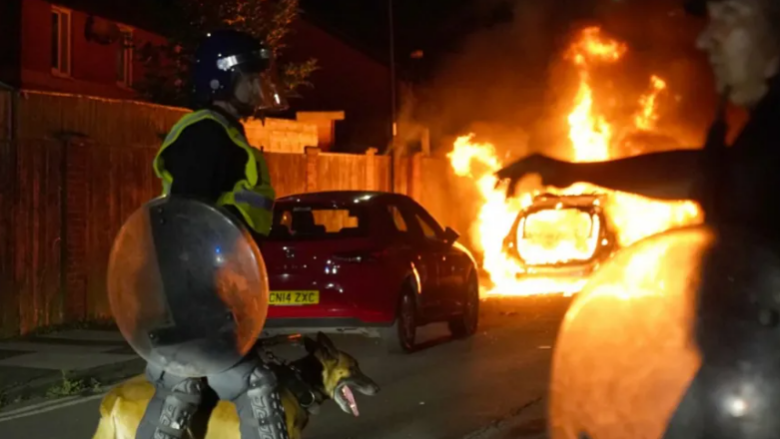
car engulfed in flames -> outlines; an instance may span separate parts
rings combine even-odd
[[[471,243],[481,262],[481,293],[482,297],[517,296],[556,293],[573,294],[579,292],[599,263],[620,248],[626,247],[642,239],[673,228],[701,223],[703,216],[700,207],[691,200],[660,201],[579,182],[565,188],[524,188],[514,197],[506,198],[506,189],[497,181],[495,173],[508,163],[492,143],[476,141],[477,133],[457,137],[448,158],[455,174],[471,181],[480,196],[478,212],[469,231]],[[628,50],[626,45],[603,34],[599,27],[587,27],[579,33],[565,54],[565,58],[578,73],[578,86],[567,113],[561,115],[561,122],[568,125],[568,148],[557,148],[568,153],[566,157],[556,157],[572,162],[596,162],[613,160],[647,152],[679,148],[681,144],[658,129],[660,99],[670,89],[665,80],[656,74],[649,75],[649,87],[636,101],[628,95],[610,95],[606,102],[597,102],[595,73],[604,66],[618,62]],[[634,113],[615,117],[615,112],[604,111],[611,101],[622,102],[624,109],[634,106]]]
[[[618,248],[617,237],[602,206],[605,196],[598,194],[568,195],[542,194],[534,198],[529,206],[519,212],[509,233],[504,240],[503,249],[507,255],[515,260],[517,269],[515,276],[523,295],[545,292],[558,292],[570,295],[580,290],[592,272]]]

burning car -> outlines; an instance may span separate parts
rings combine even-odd
[[[539,184],[522,184],[512,198],[506,198],[506,187],[497,180],[495,173],[507,164],[509,147],[504,144],[500,149],[474,132],[457,138],[448,157],[455,174],[470,181],[479,194],[476,200],[478,212],[468,233],[472,246],[481,259],[481,293],[483,297],[522,296],[547,293],[573,293],[579,291],[590,273],[613,251],[669,229],[699,223],[703,217],[700,206],[692,200],[657,200],[578,182],[566,188],[556,188],[556,195],[534,196]],[[678,147],[686,142],[675,137],[674,123],[665,126],[660,117],[660,108],[678,101],[676,94],[661,76],[649,72],[649,86],[640,96],[614,89],[608,66],[618,63],[628,51],[628,45],[603,33],[599,27],[586,27],[574,35],[574,39],[562,55],[578,78],[570,107],[547,122],[562,133],[568,124],[566,140],[562,135],[550,143],[550,150],[540,151],[538,146],[527,144],[525,152],[542,152],[570,162],[596,162],[613,160],[652,151]]]
[[[563,195],[543,194],[534,198],[531,205],[519,212],[511,229],[504,241],[504,252],[515,259],[518,270],[516,275],[520,283],[519,287],[529,289],[524,293],[574,293],[579,291],[593,271],[618,248],[616,233],[612,230],[602,205],[606,196],[597,194],[575,195]]]

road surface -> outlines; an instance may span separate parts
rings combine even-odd
[[[357,396],[361,414],[357,419],[342,412],[332,403],[327,403],[303,433],[307,439],[452,439],[461,438],[545,396],[553,344],[558,326],[569,301],[559,297],[494,301],[483,305],[480,331],[475,337],[464,341],[449,340],[445,326],[435,325],[421,329],[419,334],[424,344],[423,349],[408,356],[391,356],[384,353],[377,341],[354,336],[333,336],[335,345],[358,359],[362,370],[381,386],[381,392],[373,397]],[[55,409],[45,408],[11,420],[0,413],[0,439],[54,438],[59,439],[90,439],[97,424],[99,399],[85,400],[69,401],[67,406]],[[288,359],[303,355],[303,348],[296,348],[291,356],[286,352]]]

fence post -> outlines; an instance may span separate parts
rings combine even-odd
[[[321,150],[317,147],[305,147],[306,165],[306,192],[316,192],[318,185],[318,157]]]
[[[366,154],[366,182],[365,182],[367,190],[375,190],[379,189],[376,184],[376,158],[377,149],[372,147],[367,149]]]
[[[16,246],[20,239],[17,230],[20,216],[18,207],[19,199],[19,166],[16,154],[21,154],[19,140],[10,139],[0,142],[0,202],[3,206],[3,210],[0,214],[0,338],[15,336],[20,333],[19,293],[20,289],[15,278],[15,273],[19,264],[16,250]]]
[[[91,306],[88,288],[90,275],[88,269],[90,252],[88,235],[90,216],[89,202],[90,192],[90,151],[96,148],[95,142],[85,138],[66,137],[61,142],[64,152],[62,159],[62,176],[61,185],[62,189],[61,222],[61,292],[63,303],[63,321],[74,322],[88,318]]]
[[[412,155],[408,177],[408,195],[420,203],[422,190],[421,177],[421,172],[423,155],[421,152],[417,152]]]
[[[68,250],[71,246],[68,219],[68,215],[70,208],[68,197],[71,191],[69,187],[69,170],[71,146],[71,140],[64,140],[58,144],[61,144],[62,152],[60,159],[60,222],[59,226],[60,238],[60,275],[59,284],[60,290],[58,295],[61,300],[61,304],[60,311],[62,316],[61,321],[67,321],[72,304],[68,301],[69,294],[68,281],[70,255]]]
[[[392,163],[391,184],[391,191],[399,194],[409,195],[408,187],[409,177],[409,160],[397,150],[394,150],[390,156]]]

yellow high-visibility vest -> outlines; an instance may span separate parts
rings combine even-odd
[[[218,206],[230,205],[235,207],[242,215],[249,226],[256,232],[267,237],[271,228],[273,215],[272,210],[276,196],[270,180],[270,175],[265,160],[261,151],[251,146],[242,132],[231,124],[220,114],[212,110],[201,110],[188,114],[181,118],[169,132],[153,161],[153,167],[157,176],[162,179],[163,191],[164,196],[169,196],[174,177],[166,170],[164,162],[161,156],[165,149],[177,140],[185,128],[207,119],[215,121],[223,127],[233,142],[247,152],[248,158],[245,167],[245,173],[244,178],[237,182],[231,191],[222,193],[217,202]]]

